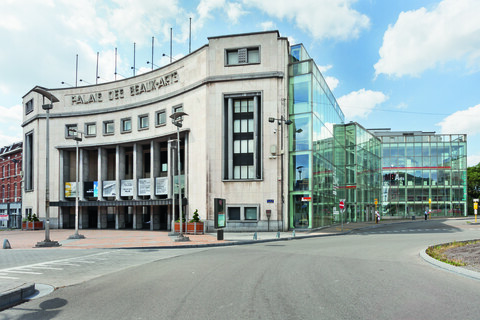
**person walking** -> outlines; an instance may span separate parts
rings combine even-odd
[[[428,213],[426,209],[424,215],[425,215],[425,219],[426,221],[428,217]]]

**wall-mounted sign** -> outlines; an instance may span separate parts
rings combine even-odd
[[[267,203],[274,203],[274,199],[267,199]]]
[[[85,198],[98,197],[98,181],[93,181],[89,182],[84,182],[84,196]]]
[[[141,196],[147,196],[151,195],[150,186],[150,178],[145,178],[143,179],[139,179],[138,182],[138,195]]]
[[[123,196],[133,196],[134,194],[133,189],[134,185],[134,181],[132,180],[121,180],[121,190],[120,195]]]
[[[166,177],[157,177],[155,180],[155,195],[168,195],[168,178]]]
[[[76,183],[74,182],[65,182],[65,197],[68,198],[75,198],[76,196],[77,189],[76,187]]]
[[[132,85],[128,87],[107,91],[93,92],[85,94],[78,94],[69,96],[72,106],[84,104],[102,103],[108,101],[122,100],[127,96],[137,96],[149,92],[155,91],[178,82],[180,78],[176,70],[168,74],[163,75],[154,79]]]
[[[116,181],[114,180],[110,181],[103,181],[103,197],[115,197],[116,195]]]
[[[9,216],[4,214],[1,214],[0,217],[0,221],[7,221],[9,220]]]

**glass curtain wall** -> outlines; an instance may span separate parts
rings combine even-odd
[[[289,164],[289,195],[290,199],[289,218],[289,228],[314,228],[326,225],[332,224],[336,197],[335,191],[338,184],[336,176],[340,174],[334,164],[334,145],[333,124],[344,123],[344,116],[319,70],[302,45],[296,45],[291,48],[291,62],[289,66],[289,119],[294,122],[289,127]]]
[[[382,151],[383,189],[382,200],[383,214],[394,217],[407,218],[411,216],[423,216],[426,209],[433,216],[467,216],[466,171],[467,167],[466,150],[466,135],[440,135],[424,133],[408,133],[394,134],[386,132],[375,133],[382,138]]]
[[[379,209],[379,205],[381,197],[381,141],[357,123],[351,123],[344,125],[334,125],[335,141],[335,162],[338,168],[342,168],[342,174],[339,178],[339,185],[337,191],[337,202],[344,198],[345,208],[344,213],[335,215],[335,221],[355,222],[374,221],[374,211]]]

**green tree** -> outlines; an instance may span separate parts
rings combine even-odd
[[[473,203],[473,199],[480,199],[480,163],[475,166],[467,168],[467,196],[468,194],[467,200],[468,214],[474,214]]]

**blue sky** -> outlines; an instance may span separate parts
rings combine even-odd
[[[374,0],[211,0],[189,1],[114,0],[108,1],[80,0],[28,0],[24,1],[2,0],[0,4],[0,108],[0,147],[22,139],[22,96],[36,85],[54,88],[75,84],[75,63],[77,53],[79,64],[77,82],[79,86],[95,83],[97,54],[99,53],[99,83],[114,80],[115,52],[117,47],[117,79],[132,76],[134,42],[136,74],[151,70],[152,37],[154,37],[154,65],[161,66],[167,64],[170,50],[170,27],[173,31],[173,55],[176,59],[189,53],[189,19],[192,19],[191,51],[206,44],[210,36],[273,30],[290,39],[291,44],[302,43],[320,68],[346,116],[346,121],[356,121],[368,128],[390,128],[394,130],[413,130],[468,134],[468,165],[472,166],[480,162],[480,6],[479,0],[408,0],[396,1]]]

